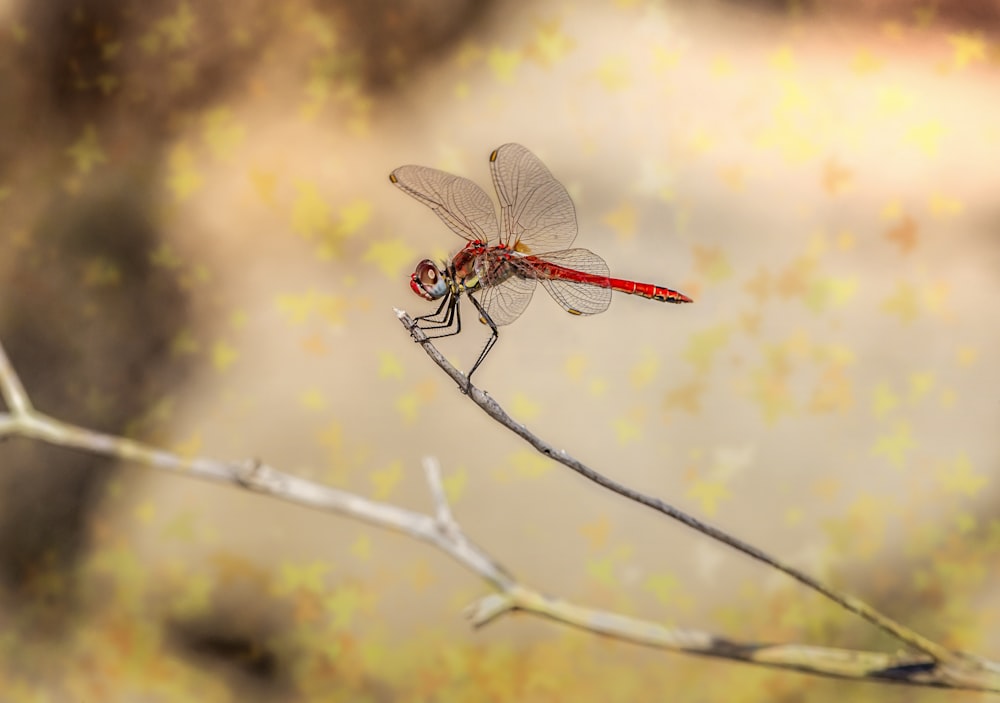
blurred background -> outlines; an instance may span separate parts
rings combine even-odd
[[[488,153],[505,142],[524,143],[567,186],[577,206],[580,245],[602,254],[615,275],[679,288],[697,303],[673,307],[622,295],[599,317],[569,317],[542,292],[502,338],[475,380],[537,434],[612,477],[671,502],[852,593],[947,646],[1000,658],[998,455],[999,286],[1000,4],[994,1],[600,2],[250,0],[222,5],[179,1],[41,3],[0,1],[0,337],[37,406],[61,419],[143,440],[185,455],[262,459],[288,472],[416,510],[432,510],[419,459],[439,457],[457,518],[469,535],[528,585],[582,604],[740,639],[896,650],[898,645],[779,576],[593,486],[537,455],[471,405],[401,329],[392,307],[423,315],[434,307],[410,293],[407,278],[422,257],[446,258],[463,244],[427,209],[388,184],[390,170],[409,163],[445,169],[489,187]],[[15,439],[0,446],[0,677],[4,701],[404,701],[867,700],[931,700],[932,693],[827,680],[645,650],[520,616],[472,632],[460,611],[488,587],[429,546],[353,522],[249,494]],[[488,331],[474,323],[439,347],[463,370],[476,358]]]

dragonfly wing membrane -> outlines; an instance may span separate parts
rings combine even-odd
[[[505,144],[491,154],[491,171],[501,208],[502,236],[505,243],[523,253],[541,253],[570,246],[577,235],[577,223],[574,205],[564,186],[556,180],[542,162],[523,146],[516,144]]]
[[[535,279],[527,279],[513,276],[500,283],[485,288],[481,294],[481,303],[496,325],[501,326],[509,324],[517,319],[522,314],[532,298],[536,283]]]
[[[609,287],[609,266],[600,256],[589,250],[580,248],[546,253],[544,257],[544,264],[539,267],[539,279],[547,291],[565,310],[577,315],[591,315],[603,312],[609,307],[613,291]]]
[[[390,176],[391,182],[411,196],[426,205],[453,231],[469,241],[495,242],[500,234],[494,204],[484,190],[470,180],[427,167],[408,165],[395,169]]]

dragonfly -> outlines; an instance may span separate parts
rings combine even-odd
[[[415,318],[416,325],[432,339],[461,333],[461,297],[471,300],[481,322],[490,327],[491,336],[466,377],[471,388],[471,378],[499,339],[499,327],[512,323],[526,310],[538,282],[563,309],[574,315],[593,315],[608,309],[613,291],[669,303],[693,303],[689,296],[667,287],[611,277],[608,265],[600,256],[585,248],[570,248],[578,233],[575,207],[567,191],[538,158],[520,144],[508,143],[494,150],[488,160],[500,207],[499,222],[493,201],[482,188],[470,180],[432,168],[410,164],[396,169],[389,176],[390,182],[431,209],[453,231],[468,242],[449,260],[439,264],[428,258],[418,262],[409,284],[415,294],[428,301],[441,301],[435,312]]]

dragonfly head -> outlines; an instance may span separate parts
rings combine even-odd
[[[448,292],[448,283],[444,272],[431,260],[425,259],[419,263],[411,277],[410,286],[415,293],[426,300],[438,300]]]

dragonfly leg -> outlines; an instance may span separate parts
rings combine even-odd
[[[465,392],[468,393],[471,387],[471,376],[481,364],[498,340],[498,327],[476,298],[470,292],[469,296],[477,310],[481,318],[491,329],[491,336],[475,363],[466,376],[467,382]]]
[[[438,330],[445,330],[426,335],[430,340],[455,335],[461,332],[461,320],[459,300],[458,296],[450,295],[445,302],[448,306],[441,318],[437,319],[441,312],[444,304],[434,313],[416,318],[415,322],[428,322],[433,323],[428,325],[418,324],[421,330],[426,333]]]
[[[443,298],[438,308],[432,313],[413,318],[415,322],[429,322],[432,326],[443,323],[448,324],[445,320],[449,320],[452,313],[450,303],[452,303],[454,296],[450,294]]]

